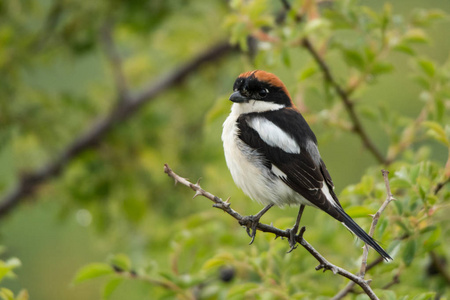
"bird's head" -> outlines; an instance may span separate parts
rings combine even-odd
[[[257,111],[273,110],[293,106],[289,93],[283,83],[278,77],[271,73],[260,70],[254,70],[256,71],[251,71],[240,74],[236,80],[233,87],[233,92],[229,98],[232,102],[245,105],[251,104],[252,110]]]

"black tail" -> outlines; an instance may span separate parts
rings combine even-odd
[[[347,228],[360,238],[363,241],[368,245],[378,252],[386,261],[392,260],[392,259],[389,255],[381,246],[377,244],[377,242],[364,231],[353,219],[342,210],[341,209],[341,214],[344,220],[343,222]]]

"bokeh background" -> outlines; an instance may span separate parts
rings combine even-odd
[[[288,243],[259,232],[253,246],[243,228],[201,196],[191,200],[193,192],[169,179],[162,169],[166,162],[179,174],[195,182],[199,177],[203,188],[224,199],[231,197],[232,207],[243,214],[252,214],[261,209],[234,186],[223,159],[221,127],[232,105],[228,100],[236,75],[259,67],[279,75],[318,137],[321,152],[343,204],[365,229],[371,224],[367,213],[374,213],[385,199],[381,167],[390,170],[398,203],[389,207],[377,239],[394,254],[394,262],[369,274],[375,288],[386,286],[397,273],[400,282],[389,286],[384,299],[434,292],[425,297],[449,297],[449,283],[441,271],[431,277],[432,261],[429,250],[440,257],[442,270],[450,271],[445,259],[450,260],[448,211],[449,190],[447,185],[430,201],[433,186],[445,180],[448,147],[426,129],[448,128],[450,88],[446,86],[450,45],[448,37],[450,2],[437,0],[423,1],[289,1],[293,9],[286,14],[282,1],[150,1],[12,0],[0,2],[0,189],[3,201],[28,175],[58,159],[68,146],[116,109],[120,102],[138,97],[217,45],[224,47],[203,64],[154,96],[144,97],[144,103],[113,122],[113,126],[65,163],[63,169],[39,183],[0,215],[0,241],[3,261],[16,256],[22,265],[14,270],[17,277],[5,278],[0,284],[16,293],[25,288],[33,299],[102,299],[105,277],[74,283],[77,271],[94,262],[105,263],[121,259],[139,274],[178,283],[188,293],[200,293],[199,299],[289,299],[269,289],[268,278],[280,284],[273,287],[299,299],[330,298],[346,285],[346,279],[313,271],[317,262],[301,248],[287,255]],[[357,273],[362,246],[332,219],[309,207],[302,221],[307,227],[305,238],[332,262]],[[310,38],[341,85],[356,88],[350,97],[357,102],[357,111],[369,136],[383,156],[394,158],[389,165],[379,161],[363,146],[338,96],[326,81],[308,51],[299,45],[302,37]],[[189,299],[143,280],[121,279],[109,299]],[[297,208],[274,208],[263,219],[285,229],[292,225]],[[220,267],[227,265],[235,270],[235,277],[228,283],[219,281]],[[424,119],[417,118],[428,105]],[[422,121],[436,122],[423,127]],[[350,298],[364,299],[354,294]]]

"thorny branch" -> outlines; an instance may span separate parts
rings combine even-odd
[[[386,192],[387,194],[386,199],[382,205],[377,212],[373,215],[372,216],[372,222],[370,227],[369,234],[372,238],[373,237],[374,231],[380,217],[383,212],[389,204],[391,201],[395,200],[391,192],[388,176],[389,172],[385,170],[381,170],[385,182]],[[359,274],[361,278],[364,278],[367,266],[367,260],[369,248],[367,245],[364,246],[362,262]]]
[[[100,143],[116,124],[129,118],[144,104],[156,98],[159,94],[168,89],[179,84],[190,75],[196,71],[205,64],[215,62],[229,53],[234,49],[228,42],[219,42],[190,60],[186,63],[176,68],[172,71],[164,75],[158,76],[159,80],[152,80],[148,87],[136,94],[127,93],[123,95],[118,95],[119,100],[107,115],[99,119],[88,129],[77,137],[68,145],[53,159],[39,169],[30,172],[22,176],[16,186],[5,195],[0,203],[0,217],[4,215],[20,203],[21,200],[30,195],[40,186],[63,171],[70,161],[88,149],[93,148]]]
[[[349,279],[360,286],[369,297],[371,299],[378,299],[378,298],[370,287],[369,282],[358,276],[353,274],[348,271],[329,262],[310,244],[304,239],[302,234],[296,235],[296,241],[312,255],[319,263],[315,270],[331,270],[334,274],[338,274]],[[228,199],[224,201],[218,197],[202,189],[197,181],[195,184],[178,175],[166,164],[164,166],[164,172],[170,177],[174,179],[176,183],[180,183],[190,188],[195,191],[194,198],[200,195],[214,202],[213,206],[222,210],[234,218],[238,221],[241,221],[244,217],[230,207],[230,203]],[[289,238],[289,232],[273,227],[275,226],[258,223],[257,230],[272,233],[277,237],[282,237]]]
[[[372,238],[375,228],[381,215],[391,201],[395,200],[391,192],[388,175],[390,173],[386,170],[381,170],[384,179],[386,190],[387,195],[385,200],[382,205],[379,209],[372,217],[372,222],[369,230],[369,234]],[[367,270],[368,270],[382,262],[381,258],[368,265],[367,262],[369,247],[365,244],[363,248],[363,253],[361,266],[358,274],[363,280]],[[347,295],[353,288],[355,284],[354,282],[349,282],[351,283],[346,284],[348,285],[332,298],[332,300],[337,300],[341,299]]]

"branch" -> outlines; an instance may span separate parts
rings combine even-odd
[[[346,270],[328,262],[317,250],[304,239],[302,234],[296,235],[296,241],[312,255],[319,263],[315,270],[331,270],[334,274],[338,274],[349,279],[359,285],[369,297],[371,299],[379,299],[372,290],[367,281],[360,277],[351,273]],[[173,172],[171,168],[166,163],[164,166],[164,172],[170,177],[174,179],[176,183],[180,183],[190,188],[195,191],[194,198],[200,195],[214,202],[213,206],[222,210],[238,221],[241,221],[244,217],[230,207],[229,198],[225,201],[206,191],[201,188],[198,182],[194,184]],[[289,232],[273,227],[275,226],[258,223],[257,230],[272,233],[277,237],[282,237],[289,238],[290,236]]]
[[[128,90],[125,76],[123,70],[121,57],[118,53],[116,45],[113,39],[112,29],[113,25],[113,21],[109,19],[104,24],[102,27],[100,36],[103,44],[105,53],[109,61],[111,66],[114,79],[117,90],[117,94],[119,95],[119,101],[123,101],[126,99]]]
[[[436,253],[437,252],[431,251],[429,252],[430,256],[432,265],[434,266],[439,273],[444,279],[447,283],[449,286],[450,284],[450,274],[446,269],[446,265]]]
[[[369,234],[372,237],[376,226],[381,215],[391,201],[395,200],[391,192],[388,176],[389,172],[385,170],[381,170],[385,183],[387,196],[381,207],[379,209],[372,217],[372,222],[370,227]],[[364,278],[366,271],[367,271],[379,264],[384,260],[380,257],[370,264],[367,264],[368,253],[369,249],[365,243],[364,247],[362,261],[359,273],[357,274],[362,278]],[[351,282],[347,284],[348,285],[332,298],[332,300],[337,300],[341,299],[347,295],[348,293],[352,291],[355,284],[354,282]]]
[[[331,300],[339,300],[343,298],[349,293],[353,291],[353,287],[355,286],[355,282],[351,281],[346,285],[346,287],[342,289],[339,293],[334,296]],[[384,261],[384,260],[381,256],[379,257],[369,264],[367,266],[366,271],[368,271],[374,267],[378,265]]]
[[[114,265],[112,267],[117,276],[127,279],[137,280],[157,286],[161,287],[167,290],[173,291],[173,292],[177,293],[178,299],[189,300],[195,300],[194,296],[190,295],[186,295],[185,291],[179,286],[175,283],[171,281],[164,279],[156,279],[146,275],[139,274],[132,270],[130,271],[124,270]]]
[[[395,200],[391,192],[388,176],[389,172],[385,170],[381,170],[382,174],[384,178],[386,190],[386,195],[387,193],[386,199],[382,205],[376,213],[372,217],[372,222],[370,227],[369,234],[372,238],[373,237],[374,231],[380,217],[383,212],[389,204],[391,201]],[[364,245],[363,256],[361,266],[359,274],[361,278],[364,278],[367,266],[367,260],[369,248],[366,244]]]
[[[377,148],[369,137],[363,126],[361,121],[355,110],[354,106],[354,102],[350,99],[349,95],[337,82],[326,63],[308,39],[304,38],[302,41],[302,45],[312,56],[324,75],[325,81],[329,83],[334,89],[337,94],[342,101],[346,109],[353,124],[353,130],[361,139],[364,145],[373,155],[379,163],[387,165],[390,163],[381,153]]]
[[[434,194],[437,195],[442,188],[448,183],[450,183],[450,177],[447,178],[441,182],[438,183],[434,189]]]
[[[220,42],[192,59],[188,62],[165,75],[158,76],[159,80],[152,80],[147,88],[133,96],[129,93],[122,101],[118,101],[115,107],[113,107],[109,114],[98,120],[87,130],[76,138],[68,145],[51,161],[39,169],[28,173],[19,178],[18,184],[4,196],[0,204],[0,217],[12,210],[21,200],[30,195],[41,185],[57,175],[66,168],[68,163],[83,152],[94,147],[102,141],[108,132],[110,132],[114,125],[129,118],[144,104],[155,99],[162,92],[179,84],[190,75],[199,69],[204,64],[215,62],[229,53],[234,49],[228,42]]]

